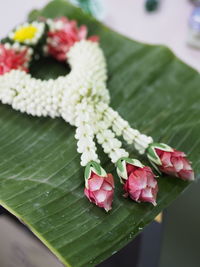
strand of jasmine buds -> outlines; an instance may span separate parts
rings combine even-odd
[[[76,109],[76,117],[75,124],[77,128],[76,130],[75,137],[78,141],[77,142],[77,151],[82,154],[81,155],[81,166],[86,166],[90,161],[94,161],[100,163],[100,161],[96,152],[96,146],[94,140],[94,133],[92,125],[91,127],[91,122],[89,114],[93,111],[92,110],[90,106],[85,102],[87,101],[84,101],[79,104],[77,104]]]
[[[109,121],[110,125],[117,136],[122,136],[127,143],[130,144],[134,144],[135,149],[141,154],[144,154],[150,143],[154,142],[153,141],[152,137],[146,136],[145,134],[141,134],[137,129],[133,129],[126,120],[125,120],[121,117],[117,111],[115,111],[105,103],[99,103],[98,108],[104,116],[104,121]]]
[[[113,163],[116,163],[120,158],[129,156],[129,153],[125,150],[122,148],[122,144],[120,140],[119,140],[115,137],[115,133],[110,129],[109,130],[110,125],[109,121],[105,120],[102,113],[98,112],[94,109],[95,119],[93,123],[95,130],[97,141],[103,148],[104,152],[108,155]]]

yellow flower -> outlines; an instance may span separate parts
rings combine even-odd
[[[9,36],[10,39],[18,43],[21,43],[29,45],[35,45],[37,44],[44,33],[45,29],[45,25],[44,23],[35,21],[29,24],[30,23],[25,23],[17,27],[14,31],[10,32],[8,36]]]
[[[20,42],[24,42],[24,41],[33,39],[38,31],[37,27],[34,26],[30,24],[31,25],[26,26],[22,26],[14,32],[13,40],[14,39],[16,41]]]

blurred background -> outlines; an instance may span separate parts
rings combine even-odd
[[[152,0],[147,0],[150,4],[143,0],[100,0],[98,5],[95,0],[91,0],[90,6],[88,11],[92,12],[104,23],[113,29],[135,40],[153,44],[164,44],[171,48],[178,57],[185,62],[198,71],[200,71],[200,10],[198,7],[198,1],[180,0],[162,0],[158,1]],[[199,209],[200,197],[200,183],[196,182],[167,209],[164,213],[164,217],[159,267],[200,267],[200,258],[199,254],[200,248],[200,213]],[[29,11],[35,8],[42,8],[49,0],[14,0],[1,1],[0,8],[0,38],[4,37],[13,26],[24,21]],[[150,240],[153,247],[155,240]],[[156,267],[151,265],[147,267]]]

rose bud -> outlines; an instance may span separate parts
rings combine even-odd
[[[84,192],[87,198],[98,206],[105,209],[107,211],[111,210],[112,207],[111,207],[113,199],[114,193],[114,182],[113,177],[111,174],[107,174],[103,168],[96,162],[92,161],[93,162],[88,163],[85,170],[85,188]]]
[[[46,48],[48,53],[58,60],[61,61],[65,61],[67,58],[67,54],[69,50],[75,43],[80,41],[83,40],[89,40],[95,42],[99,40],[98,36],[92,36],[88,38],[87,39],[88,32],[88,28],[84,25],[78,27],[77,22],[73,20],[69,20],[69,19],[65,17],[62,17],[54,19],[54,25],[52,30],[50,24],[50,30],[48,33],[48,43]]]
[[[187,159],[185,153],[180,151],[178,151],[165,144],[161,143],[153,143],[148,147],[147,154],[147,155],[150,161],[154,166],[154,167],[162,172],[167,174],[170,175],[175,176],[184,180],[190,180],[188,181],[194,180],[194,172],[191,166],[191,162]]]
[[[140,161],[134,159],[126,158],[121,158],[117,163],[117,172],[119,176],[121,181],[124,185],[125,197],[129,197],[134,200],[138,202],[149,202],[153,204],[155,207],[156,203],[156,199],[158,190],[157,180],[155,179],[155,175],[152,171],[150,167],[142,165]]]
[[[0,75],[2,75],[12,70],[13,69],[19,69],[27,72],[28,70],[26,66],[28,63],[29,58],[28,55],[28,49],[26,49],[26,48],[20,51],[20,50],[21,49],[17,50],[10,46],[10,48],[6,47],[6,45],[2,44],[0,44]]]

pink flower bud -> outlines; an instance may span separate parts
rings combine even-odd
[[[168,152],[160,150],[161,149],[156,149],[156,152],[160,159],[162,164],[159,168],[161,171],[169,175],[173,175],[185,180],[194,180],[194,173],[193,171],[190,163],[183,152],[175,150],[171,151],[173,152]]]
[[[150,167],[144,166],[137,160],[133,160],[128,158],[123,158],[118,161],[117,166],[117,171],[121,179],[121,181],[124,185],[125,197],[129,197],[134,200],[138,202],[149,202],[153,204],[155,207],[156,203],[156,199],[158,190],[157,180],[155,179],[155,175],[152,171]]]
[[[22,51],[16,51],[15,49],[11,48],[7,49],[4,44],[0,44],[0,75],[2,75],[7,72],[8,72],[13,69],[18,69],[26,71],[28,71],[26,67],[25,66],[26,63],[28,63],[29,57],[28,59],[27,52],[29,50],[25,49]]]
[[[86,186],[84,192],[87,198],[98,206],[105,209],[107,211],[111,210],[112,207],[111,207],[113,199],[114,193],[114,183],[113,176],[110,174],[106,174],[104,170],[103,170],[98,163],[94,162],[90,163],[89,164],[89,168],[87,164],[86,171],[86,173],[88,169],[89,174],[89,178],[87,172],[86,174]],[[95,165],[100,167],[97,167],[102,169],[96,169],[95,170]],[[101,174],[100,172],[99,170],[101,170]]]
[[[184,180],[194,180],[194,172],[191,166],[191,164],[186,157],[185,153],[180,151],[178,151],[164,144],[151,144],[148,150],[148,156],[151,162],[157,166],[160,171],[169,175],[174,176],[175,176]]]

